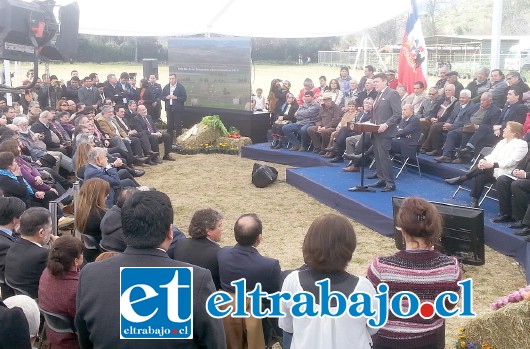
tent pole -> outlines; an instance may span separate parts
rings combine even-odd
[[[502,20],[503,10],[503,0],[493,0],[493,11],[492,24],[491,47],[491,52],[490,65],[491,69],[500,68],[500,41]]]

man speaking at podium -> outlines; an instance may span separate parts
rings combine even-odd
[[[369,185],[370,187],[381,188],[382,193],[396,190],[392,169],[392,162],[389,156],[392,138],[396,136],[397,132],[397,124],[401,117],[401,102],[398,93],[394,90],[388,87],[387,74],[381,73],[374,75],[373,81],[374,87],[378,93],[373,106],[372,122],[379,125],[378,133],[372,132],[373,146],[377,169],[375,173],[368,176],[367,178],[372,179],[379,178],[376,183]]]

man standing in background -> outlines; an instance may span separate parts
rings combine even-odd
[[[161,99],[162,89],[161,84],[157,83],[157,79],[155,74],[151,74],[149,77],[149,88],[155,99],[155,102],[148,106],[148,114],[152,116],[155,121],[160,120],[161,116]]]
[[[161,97],[165,102],[165,107],[167,118],[167,133],[169,134],[172,144],[174,140],[174,129],[176,132],[178,137],[182,131],[182,116],[184,108],[184,103],[187,98],[186,91],[183,85],[177,82],[176,74],[173,73],[169,75],[169,83],[163,89]]]

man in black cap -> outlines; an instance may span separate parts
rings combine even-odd
[[[459,76],[458,72],[454,71],[450,71],[445,74],[447,80],[446,84],[453,84],[455,87],[455,96],[459,96],[461,91],[465,88],[464,87],[458,80]]]

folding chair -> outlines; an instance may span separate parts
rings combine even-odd
[[[59,333],[77,333],[75,328],[73,319],[59,314],[44,310],[44,309],[40,308],[41,313],[44,317],[46,325],[49,328],[53,331]]]
[[[37,298],[33,298],[26,290],[19,288],[16,287],[9,283],[6,278],[6,280],[4,280],[6,285],[12,289],[14,291],[15,295],[24,295],[36,300],[37,300]]]
[[[470,167],[465,171],[467,172],[476,167],[480,159],[488,155],[493,151],[493,147],[484,147],[480,152],[474,159]],[[498,201],[498,199],[488,194],[492,191],[496,191],[494,187],[495,182],[485,185],[485,192],[479,200],[478,205],[480,206],[487,197],[493,200]],[[454,199],[460,190],[464,190],[470,192],[470,189],[463,186],[459,185],[452,197]]]
[[[102,247],[93,236],[81,233],[80,235],[86,249],[89,250],[95,250],[101,253],[103,252],[107,252],[108,250]]]
[[[400,153],[391,155],[391,160],[401,164],[401,166],[395,178],[397,179],[404,170],[407,172],[407,165],[417,168],[419,173],[420,178],[422,176],[418,156],[421,145],[423,142],[424,135],[425,134],[421,133],[418,139],[418,141],[415,147],[409,146],[401,143]],[[410,161],[415,160],[415,163]]]

